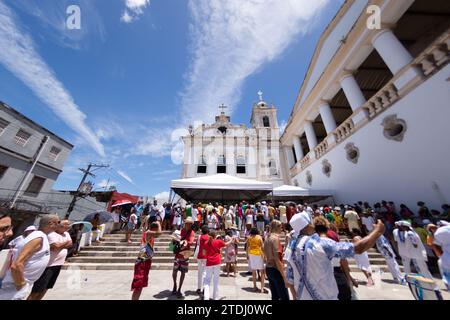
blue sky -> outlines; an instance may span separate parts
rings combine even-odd
[[[180,177],[182,168],[176,161],[182,146],[177,137],[188,124],[200,121],[210,123],[218,110],[218,105],[225,102],[232,117],[232,122],[249,124],[252,104],[258,100],[257,92],[262,89],[266,101],[277,105],[279,124],[287,121],[319,37],[342,4],[344,0],[194,0],[0,0],[0,99],[70,142],[75,146],[54,189],[75,189],[81,177],[78,169],[90,162],[111,164],[111,168],[99,170],[94,181],[97,190],[101,190],[107,180],[121,191],[144,195],[154,195],[169,190],[170,180]],[[71,30],[66,27],[66,8],[74,3],[81,9],[81,30]]]

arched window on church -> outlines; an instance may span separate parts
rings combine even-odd
[[[269,169],[270,175],[275,176],[279,173],[277,171],[276,162],[274,160],[270,160],[268,165],[269,167]]]
[[[226,173],[226,160],[224,155],[222,155],[218,157],[217,164],[217,173]]]
[[[269,118],[268,116],[264,116],[263,119],[263,126],[266,127],[270,127],[270,123]]]
[[[207,173],[207,169],[206,158],[205,156],[200,156],[198,165],[197,166],[197,174],[205,174]]]
[[[237,174],[245,174],[246,172],[246,165],[245,158],[246,157],[241,156],[237,157],[237,166],[236,170]]]

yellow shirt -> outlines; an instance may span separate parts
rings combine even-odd
[[[422,242],[422,243],[426,244],[427,242],[428,233],[427,232],[424,228],[419,227],[414,229],[419,236]]]
[[[248,253],[256,256],[260,256],[262,253],[262,249],[261,244],[262,240],[261,236],[257,235],[255,236],[250,236],[247,241],[248,249]]]

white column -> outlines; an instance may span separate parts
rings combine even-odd
[[[305,121],[305,131],[307,139],[308,145],[311,152],[317,145],[317,138],[314,130],[313,125],[311,121]]]
[[[297,160],[298,161],[302,160],[304,156],[300,141],[300,137],[296,136],[294,136],[293,141],[293,143]]]
[[[356,80],[352,74],[347,74],[342,77],[340,82],[341,86],[350,105],[353,111],[354,110],[355,110],[361,106],[366,102],[366,100],[359,86],[356,81]]]
[[[292,146],[284,146],[283,148],[286,156],[289,168],[289,169],[293,167],[295,165],[294,160],[294,156],[292,150]]]
[[[335,130],[337,126],[329,104],[327,103],[322,103],[319,108],[319,111],[324,125],[327,133],[328,134],[334,130]]]
[[[380,55],[390,70],[394,75],[401,69],[408,64],[414,59],[408,51],[397,38],[392,31],[388,29],[384,29],[377,34],[372,40],[372,43],[374,47]]]

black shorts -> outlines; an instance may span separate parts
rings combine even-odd
[[[34,284],[32,289],[32,293],[39,293],[44,291],[48,289],[52,289],[53,288],[60,273],[62,266],[50,266],[52,267],[47,267],[44,272],[41,276]]]

